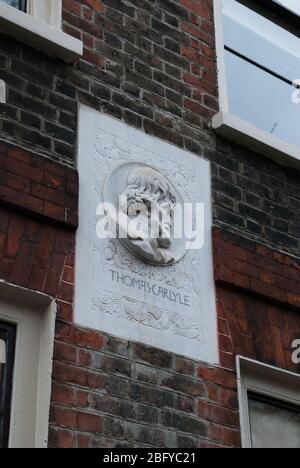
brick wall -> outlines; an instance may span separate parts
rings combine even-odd
[[[300,318],[299,314],[300,300],[299,292],[300,288],[300,260],[295,257],[286,255],[278,251],[215,228],[214,233],[214,254],[215,276],[217,287],[217,295],[220,357],[222,366],[231,370],[235,369],[235,356],[240,355],[273,365],[293,372],[300,373],[299,366],[292,363],[292,342],[300,337]]]
[[[218,323],[221,368],[213,367],[145,346],[128,342],[99,333],[76,328],[69,322],[59,322],[56,338],[50,438],[51,446],[80,447],[207,447],[240,447],[240,442],[235,355],[241,355],[299,373],[299,366],[294,365],[291,360],[293,340],[300,336],[299,299],[300,282],[299,278],[300,260],[216,228],[214,232],[215,275],[217,286]]]
[[[0,177],[1,181],[0,194],[0,276],[2,280],[27,288],[39,291],[70,303],[72,299],[73,292],[70,283],[73,276],[75,231],[77,224],[77,196],[67,195],[67,187],[72,186],[77,189],[77,177],[74,171],[65,171],[59,173],[62,167],[12,145],[6,145],[2,143],[0,147],[0,158],[1,164]],[[73,214],[69,218],[68,213]]]
[[[238,419],[235,376],[226,371],[216,370],[216,375],[203,365],[168,353],[141,345],[127,342],[103,334],[75,328],[70,324],[59,324],[56,337],[54,376],[50,425],[50,445],[57,447],[186,447],[202,447],[233,446],[239,444]]]
[[[258,155],[216,137],[211,130],[210,121],[218,107],[217,96],[212,0],[133,0],[64,0],[64,30],[84,40],[84,58],[74,65],[67,65],[2,35],[0,39],[0,79],[6,80],[8,92],[7,104],[0,104],[0,128],[2,141],[0,148],[0,279],[51,294],[59,303],[54,359],[54,368],[49,445],[55,447],[88,446],[239,447],[240,441],[236,392],[235,355],[241,354],[299,372],[291,363],[291,342],[300,336],[299,313],[299,258],[300,178],[297,173],[281,167]],[[214,223],[219,226],[214,235],[221,368],[211,367],[164,352],[74,326],[72,319],[74,275],[74,242],[77,219],[78,178],[76,172],[77,106],[80,101],[157,137],[210,159],[212,171]]]
[[[0,104],[0,131],[5,138],[16,141],[49,157],[75,167],[77,104],[82,102],[160,138],[212,160],[214,212],[215,223],[243,233],[249,237],[299,255],[300,177],[293,171],[279,167],[261,156],[215,137],[210,126],[211,118],[218,108],[212,0],[175,0],[91,1],[63,0],[64,30],[84,41],[84,57],[72,67],[3,36],[0,42],[0,78],[6,81],[8,89],[8,101],[6,105]]]
[[[75,171],[63,166],[58,165],[48,160],[30,152],[3,141],[0,141],[0,164],[1,168],[0,177],[0,197],[1,203],[19,210],[29,212],[31,216],[42,218],[47,218],[49,222],[53,222],[64,225],[65,228],[76,229],[78,222],[78,175]]]

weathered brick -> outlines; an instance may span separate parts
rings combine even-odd
[[[139,344],[134,344],[133,347],[135,358],[136,360],[140,360],[148,363],[155,366],[163,368],[170,368],[172,364],[172,356],[171,354],[161,350],[152,348],[151,347]]]
[[[167,427],[176,429],[178,431],[188,433],[197,437],[206,437],[208,434],[208,424],[205,422],[196,418],[185,416],[168,411],[163,411],[162,416],[162,420],[163,424]]]
[[[201,382],[180,376],[168,376],[161,381],[161,386],[169,388],[173,390],[181,392],[194,397],[201,397],[206,396],[207,392],[205,386]]]

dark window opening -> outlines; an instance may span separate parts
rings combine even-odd
[[[13,376],[16,335],[16,326],[0,322],[0,448],[7,448],[9,440],[10,417],[11,409],[12,386]]]

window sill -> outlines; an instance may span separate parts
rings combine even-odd
[[[214,116],[212,122],[213,129],[219,134],[230,140],[268,157],[278,163],[284,166],[291,167],[300,171],[300,148],[284,141],[279,138],[264,131],[236,116],[227,112],[220,112]]]
[[[49,55],[58,57],[67,62],[73,62],[83,55],[83,43],[79,40],[65,33],[59,29],[49,25],[28,14],[20,11],[0,1],[0,31],[10,36],[12,36],[37,48]]]

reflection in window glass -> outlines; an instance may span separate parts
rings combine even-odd
[[[26,0],[0,0],[1,1],[3,1],[11,6],[23,11],[26,11]]]
[[[14,361],[16,328],[12,325],[6,324],[0,322],[0,448],[6,448],[8,445],[10,418],[12,384]]]
[[[278,401],[273,400],[261,399],[257,396],[253,395],[249,397],[249,408],[252,448],[300,448],[300,407],[294,407],[289,405],[285,405]]]
[[[234,114],[260,128],[294,145],[300,145],[300,105],[293,104],[292,97],[294,90],[293,81],[300,78],[300,39],[269,20],[234,0],[222,0],[223,6],[223,15],[226,71],[229,99],[229,111]]]
[[[264,130],[290,143],[300,146],[300,106],[293,103],[291,98],[291,94],[294,88],[262,70],[237,57],[229,52],[225,52],[227,73],[228,90],[228,94],[230,106],[230,112]]]

